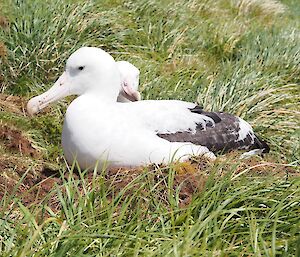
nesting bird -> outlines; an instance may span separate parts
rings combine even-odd
[[[64,121],[62,137],[62,144],[67,161],[71,163],[76,159],[82,169],[92,168],[97,164],[100,169],[103,165],[128,167],[156,163],[167,163],[174,160],[184,161],[192,155],[203,155],[211,159],[215,159],[214,152],[238,149],[250,150],[258,148],[268,152],[268,146],[255,135],[250,125],[240,118],[225,113],[207,112],[193,103],[175,100],[140,100],[140,96],[137,90],[139,78],[139,71],[132,68],[133,74],[130,80],[122,70],[124,64],[115,62],[112,56],[98,48],[84,47],[79,49],[68,58],[65,71],[48,91],[30,100],[27,107],[29,113],[33,114],[53,102],[69,95],[79,95],[68,107]],[[124,102],[124,97],[127,99],[131,102]]]

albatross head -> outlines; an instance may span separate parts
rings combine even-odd
[[[140,73],[139,69],[132,64],[126,61],[118,61],[116,63],[120,72],[121,78],[121,87],[119,92],[118,101],[120,102],[137,101],[141,100],[141,96],[139,92],[138,91],[139,81],[139,77]]]
[[[77,95],[90,94],[99,97],[99,101],[116,101],[120,90],[121,81],[120,74],[118,67],[112,56],[99,48],[91,47],[82,47],[73,53],[67,60],[65,70],[52,87],[44,93],[31,99],[26,106],[29,114],[34,114],[42,109],[52,102],[53,102],[70,95]],[[134,90],[131,92],[127,90],[129,96],[133,94]]]

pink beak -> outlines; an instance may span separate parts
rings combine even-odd
[[[68,82],[68,78],[66,74],[66,72],[64,72],[50,89],[44,93],[35,97],[31,99],[30,100],[27,105],[27,110],[30,115],[33,115],[41,110],[47,106],[51,103],[56,101],[69,95],[71,95],[70,90],[70,86]]]
[[[141,96],[139,92],[138,91],[133,89],[133,88],[129,86],[127,82],[123,82],[125,83],[122,83],[122,88],[123,90],[122,95],[129,100],[133,102],[133,101],[137,101],[141,100]]]

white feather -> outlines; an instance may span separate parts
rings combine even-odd
[[[252,129],[251,125],[242,119],[238,117],[239,121],[239,125],[240,129],[238,132],[239,136],[237,140],[238,141],[244,140],[247,136],[248,135],[250,135],[253,140],[254,138],[254,133]]]

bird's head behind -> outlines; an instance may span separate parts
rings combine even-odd
[[[139,77],[140,73],[139,69],[129,62],[127,61],[118,61],[117,63],[116,61],[121,77],[121,87],[119,92],[118,101],[120,102],[137,101],[141,100],[141,96],[138,90],[139,84]]]

